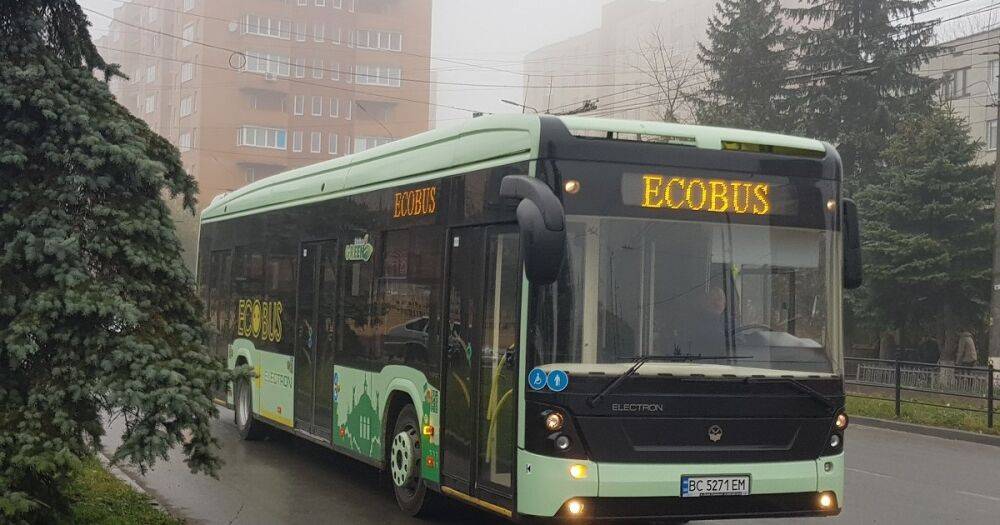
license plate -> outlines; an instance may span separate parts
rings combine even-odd
[[[681,497],[726,496],[750,496],[750,475],[740,476],[681,476]]]

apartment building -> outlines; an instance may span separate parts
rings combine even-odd
[[[186,169],[198,179],[201,205],[207,205],[214,197],[279,172],[366,149],[429,129],[431,0],[135,0],[117,7],[108,33],[96,42],[107,61],[121,64],[129,79],[112,81],[111,89],[121,103],[180,149]],[[186,261],[193,267],[198,220],[177,213],[178,230],[184,244]]]
[[[540,112],[562,113],[583,108],[586,101],[596,102],[596,109],[586,114],[624,119],[693,121],[693,108],[689,99],[680,95],[697,93],[704,85],[705,73],[697,58],[699,42],[704,42],[709,21],[716,11],[716,2],[705,0],[613,0],[603,6],[600,28],[541,48],[527,55],[524,61],[524,72],[528,74],[525,104]],[[800,7],[802,0],[783,0],[784,7]]]
[[[662,78],[668,82],[693,84],[701,78],[697,60],[697,42],[704,37],[709,17],[714,11],[714,2],[699,0],[615,0],[603,6],[600,28],[539,49],[527,55],[524,61],[524,72],[528,74],[525,104],[542,112],[560,113],[581,108],[585,100],[597,101],[597,109],[593,114],[615,118],[662,120],[666,94],[655,83],[646,59],[667,60],[673,65],[672,79]],[[680,103],[677,117],[682,121],[690,117],[690,110]]]
[[[977,160],[984,165],[996,162],[997,148],[997,116],[998,80],[1000,76],[1000,63],[997,44],[1000,39],[1000,29],[994,29],[942,43],[942,47],[951,50],[932,59],[920,69],[921,73],[927,77],[941,80],[939,96],[946,101],[967,121],[972,138],[981,142],[983,147]]]

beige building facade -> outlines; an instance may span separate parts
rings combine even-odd
[[[205,206],[216,196],[282,171],[359,151],[427,130],[430,118],[430,82],[431,0],[136,0],[116,8],[108,34],[96,42],[107,61],[120,64],[129,80],[115,79],[110,88],[120,102],[180,149],[185,167],[200,183],[199,205]],[[193,267],[198,221],[186,214],[176,214],[187,262]]]
[[[971,137],[984,145],[977,160],[981,163],[990,165],[996,161],[997,149],[997,125],[998,109],[996,105],[1000,74],[997,43],[1000,39],[1000,30],[994,30],[978,33],[940,44],[951,51],[934,58],[921,68],[921,73],[930,78],[938,79],[942,82],[938,95],[947,102],[968,122]]]

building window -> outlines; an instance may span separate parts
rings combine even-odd
[[[294,72],[294,76],[297,78],[305,78],[305,69],[306,59],[301,58],[299,59],[295,59]]]
[[[190,23],[183,28],[182,33],[182,47],[186,47],[192,44],[195,38],[195,23]]]
[[[294,131],[292,137],[292,152],[301,152],[303,147],[303,131]]]
[[[150,95],[145,97],[144,106],[144,112],[148,114],[155,112],[155,95]]]
[[[256,126],[244,126],[238,129],[237,142],[237,146],[244,146],[284,150],[286,149],[287,133],[286,129],[260,127]]]
[[[366,65],[360,64],[355,67],[355,83],[362,85],[369,85],[389,87],[399,87],[401,84],[401,69],[398,67]]]
[[[314,4],[318,7],[325,7],[326,5],[326,0],[315,0]]]
[[[194,63],[187,62],[182,64],[181,69],[181,81],[183,82],[188,81],[192,79],[194,74]]]
[[[335,81],[340,80],[340,63],[336,64],[331,64],[330,73],[330,78]]]
[[[179,110],[181,117],[185,117],[191,115],[194,110],[194,96],[192,95],[181,98]]]
[[[395,51],[401,51],[401,33],[388,31],[370,30],[361,29],[354,32],[354,45],[361,49],[365,49]]]
[[[354,152],[357,153],[361,152],[392,142],[392,138],[384,137],[360,136],[355,138],[354,145]]]
[[[289,40],[291,31],[292,23],[290,20],[285,20],[250,14],[246,14],[244,22],[244,33],[249,34]]]
[[[155,81],[156,77],[156,66],[152,65],[147,67],[146,72],[146,82],[151,83]]]
[[[339,138],[337,134],[330,133],[328,143],[328,153],[331,155],[336,155],[338,152],[338,146]]]
[[[942,78],[942,96],[947,99],[952,99],[968,95],[968,91],[967,78],[968,68],[946,72]]]
[[[158,13],[157,8],[153,7],[148,7],[147,10],[147,18],[149,22],[155,22],[158,18]]]
[[[307,38],[307,27],[306,23],[302,22],[296,22],[295,27],[295,40],[299,42],[305,42]]]
[[[336,45],[341,45],[341,39],[342,29],[339,27],[334,30],[331,30],[330,38],[332,43]]]
[[[178,147],[181,152],[185,152],[190,150],[193,146],[192,142],[192,132],[188,131],[180,134],[178,142]]]
[[[311,132],[311,144],[310,151],[313,153],[320,153],[322,144],[322,136],[321,132]]]
[[[315,42],[324,42],[324,37],[325,27],[323,23],[313,23],[313,37]]]
[[[286,77],[290,75],[291,64],[288,57],[280,55],[261,52],[248,51],[245,53],[246,61],[244,68],[246,71]]]
[[[293,110],[295,115],[304,115],[304,95],[294,95],[294,106]]]
[[[300,6],[307,6],[308,4],[308,0],[297,0],[297,5]]]
[[[183,0],[183,11],[188,11],[192,10],[195,6],[195,0]]]
[[[314,59],[312,63],[312,78],[317,79],[323,79],[323,61],[319,59]]]
[[[1000,81],[1000,60],[994,59],[989,61],[988,68],[988,77],[992,95],[995,101],[1000,99],[1000,87],[998,87],[998,81]]]
[[[987,150],[992,151],[997,150],[997,119],[987,120],[986,140],[987,146]]]
[[[330,110],[330,117],[339,117],[339,98],[331,97],[329,102]]]
[[[311,112],[312,116],[322,116],[323,112],[322,108],[323,104],[323,96],[312,96],[311,103]]]
[[[332,0],[332,6],[337,9],[341,9],[342,7],[342,0]]]
[[[352,109],[354,104],[354,100],[349,100],[347,105],[346,103],[346,112],[345,117],[348,121],[352,119]]]

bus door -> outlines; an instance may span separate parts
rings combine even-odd
[[[442,484],[494,504],[511,508],[516,441],[516,423],[519,328],[522,275],[519,236],[516,226],[498,225],[452,229],[449,238],[448,322],[444,369],[445,379],[442,461]]]
[[[337,266],[338,243],[335,239],[316,242],[303,243],[300,251],[295,353],[294,352],[295,384],[294,415],[295,428],[329,441],[332,436],[333,408],[333,380],[335,347]]]

